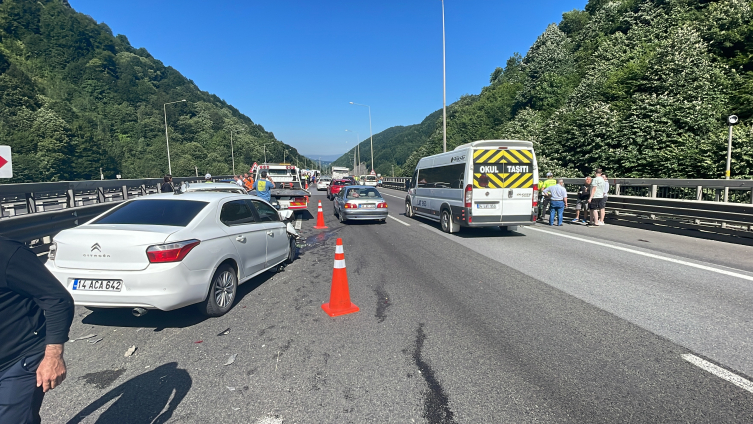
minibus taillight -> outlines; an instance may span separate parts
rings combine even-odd
[[[534,184],[533,187],[533,191],[532,204],[534,208],[536,208],[538,203],[538,184]]]
[[[464,199],[466,208],[471,208],[472,206],[472,190],[473,188],[471,184],[468,184],[465,189]]]

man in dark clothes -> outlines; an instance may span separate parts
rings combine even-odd
[[[44,393],[61,384],[66,375],[66,367],[63,357],[63,345],[68,339],[69,330],[73,319],[74,307],[73,299],[62,284],[48,271],[35,254],[21,243],[0,236],[0,396],[0,423],[41,423],[39,414]]]

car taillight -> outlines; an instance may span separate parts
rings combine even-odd
[[[532,204],[534,208],[536,208],[538,203],[538,184],[534,184],[533,187],[533,193]]]
[[[468,208],[472,207],[472,190],[473,188],[471,184],[468,184],[465,189],[464,200],[465,198],[465,207]]]
[[[189,240],[159,245],[154,245],[147,248],[147,255],[150,263],[158,263],[179,262],[195,247],[200,244],[200,240]]]
[[[56,256],[57,246],[58,245],[54,242],[50,245],[48,255],[48,260],[54,260]]]
[[[353,209],[358,208],[358,205],[353,203],[345,203],[344,207],[347,209]]]
[[[386,202],[382,202],[377,204],[377,208],[386,208],[388,207]]]

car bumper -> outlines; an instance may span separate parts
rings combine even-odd
[[[388,209],[364,210],[356,209],[346,210],[344,209],[340,211],[347,220],[373,220],[386,219],[388,215]]]
[[[203,301],[207,294],[212,270],[189,270],[183,263],[150,264],[145,270],[135,271],[87,270],[57,267],[49,260],[45,266],[66,288],[73,298],[75,305],[106,308],[127,308],[140,307],[148,309],[158,309],[167,311]],[[73,279],[103,279],[122,280],[123,284],[120,292],[85,291],[73,290]]]

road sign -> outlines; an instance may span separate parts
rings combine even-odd
[[[11,146],[0,146],[0,178],[12,178],[13,176],[12,167]]]
[[[373,169],[370,174],[371,175],[376,175],[375,171]]]

